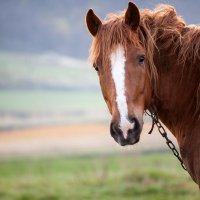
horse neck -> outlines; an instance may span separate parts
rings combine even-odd
[[[198,127],[198,122],[197,118],[200,114],[200,110],[198,107],[198,93],[200,78],[199,80],[200,74],[199,66],[197,66],[197,63],[200,63],[200,60],[198,60],[192,64],[188,59],[184,65],[179,62],[178,54],[178,50],[172,54],[169,47],[165,49],[161,48],[163,41],[158,39],[157,45],[159,52],[155,53],[154,57],[154,61],[158,72],[158,80],[157,87],[155,91],[154,99],[158,114],[162,122],[166,125],[179,141],[186,132],[190,132],[192,128],[197,125]]]
[[[153,36],[157,38],[156,45],[159,51],[155,50],[154,57],[154,61],[158,74],[157,87],[152,89],[153,103],[157,110],[158,115],[163,123],[168,127],[178,140],[181,155],[185,165],[189,173],[195,182],[200,186],[200,119],[200,50],[200,28],[191,28],[182,26],[181,34],[188,33],[187,37],[183,37],[186,35],[181,35],[181,38],[173,38],[170,31],[167,38],[154,34],[160,34],[159,32],[153,33],[156,26],[158,31],[163,29],[155,25],[153,20],[149,19],[147,23]],[[173,44],[180,39],[182,40],[178,46]],[[182,63],[179,55],[183,55],[185,61]],[[178,39],[172,42],[169,38]],[[180,53],[182,49],[183,54]],[[177,47],[175,49],[173,45]],[[184,40],[185,38],[189,40]]]
[[[189,173],[195,182],[200,186],[200,165],[195,163],[200,163],[199,157],[200,155],[200,124],[198,118],[200,114],[199,109],[197,106],[199,82],[200,73],[197,64],[192,65],[189,61],[183,70],[183,66],[178,62],[178,57],[176,53],[172,55],[170,53],[170,49],[166,50],[162,49],[164,50],[160,50],[160,54],[155,55],[155,63],[157,68],[158,74],[158,78],[157,89],[155,97],[155,105],[157,109],[158,114],[161,120],[169,129],[173,133],[177,140],[180,148],[180,152],[187,169]],[[200,63],[200,60],[197,61]],[[158,46],[159,49],[159,43]]]

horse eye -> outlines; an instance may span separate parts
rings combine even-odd
[[[94,69],[95,69],[98,73],[99,69],[97,64],[93,64]]]
[[[145,58],[144,54],[143,56],[142,54],[139,58],[139,64],[144,64]]]

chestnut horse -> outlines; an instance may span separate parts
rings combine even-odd
[[[158,116],[161,120],[175,136],[179,144],[181,156],[188,171],[195,182],[200,186],[200,27],[193,25],[186,25],[183,19],[177,15],[174,7],[167,5],[160,5],[154,10],[139,10],[136,5],[130,2],[126,11],[123,12],[118,15],[111,14],[102,22],[94,13],[92,9],[89,10],[86,17],[86,23],[89,31],[93,37],[93,41],[90,52],[90,59],[94,67],[98,74],[103,95],[112,117],[110,128],[111,134],[115,141],[122,145],[130,145],[138,143],[142,129],[144,112],[152,105],[156,108]]]

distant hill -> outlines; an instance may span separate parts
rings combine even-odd
[[[91,38],[87,32],[85,25],[85,15],[88,9],[91,7],[96,11],[101,18],[105,17],[105,13],[114,12],[125,9],[127,6],[128,0],[103,0],[99,1],[89,0],[61,0],[57,1],[53,0],[0,0],[0,51],[31,53],[54,52],[67,55],[71,57],[83,58],[86,59],[91,40]],[[200,14],[199,10],[200,6],[200,1],[192,0],[189,1],[185,0],[180,1],[174,0],[135,0],[134,2],[141,8],[154,8],[157,3],[169,3],[175,5],[179,14],[183,15],[188,23],[200,23]]]

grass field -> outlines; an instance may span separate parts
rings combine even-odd
[[[128,200],[132,199],[137,200],[196,200],[200,198],[198,189],[186,172],[184,172],[171,154],[163,153],[158,154],[154,153],[142,155],[112,155],[82,156],[32,159],[21,159],[15,160],[9,159],[0,161],[0,199],[5,200],[91,200]]]

